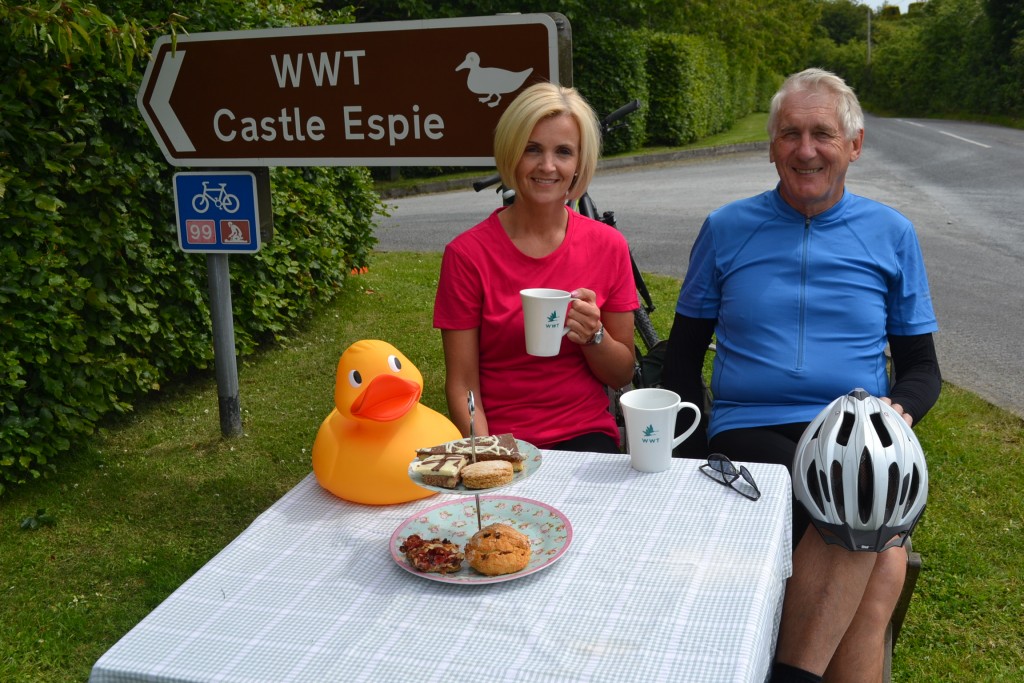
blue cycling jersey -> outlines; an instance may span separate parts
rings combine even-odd
[[[677,303],[676,313],[691,317],[716,319],[716,351],[711,387],[715,400],[708,431],[710,437],[723,430],[810,421],[834,398],[860,386],[876,396],[886,396],[889,388],[884,350],[888,335],[917,335],[937,331],[923,258],[912,223],[898,212],[880,203],[845,192],[841,200],[827,211],[808,219],[788,205],[777,189],[721,207],[708,216],[691,251],[689,267]]]

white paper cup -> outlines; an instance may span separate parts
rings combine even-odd
[[[528,354],[536,356],[547,357],[556,356],[560,352],[562,337],[569,331],[565,325],[568,308],[571,298],[570,292],[557,289],[533,288],[520,290],[523,309],[526,349]]]
[[[628,449],[632,468],[642,472],[660,472],[669,468],[672,460],[672,450],[680,444],[698,427],[701,412],[693,403],[682,402],[679,395],[669,390],[657,388],[642,388],[626,392],[620,398],[620,405],[624,414]],[[695,412],[694,423],[682,434],[673,438],[677,414],[685,407]]]

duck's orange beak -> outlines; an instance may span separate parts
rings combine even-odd
[[[384,422],[394,420],[403,416],[418,402],[422,392],[421,386],[416,383],[390,375],[380,375],[373,379],[366,388],[356,399],[349,410],[354,417]]]

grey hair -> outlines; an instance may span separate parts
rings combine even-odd
[[[831,72],[817,68],[809,68],[788,77],[771,100],[767,128],[770,139],[774,141],[777,131],[778,115],[786,98],[793,94],[811,92],[823,92],[833,96],[836,104],[836,112],[847,139],[852,140],[863,130],[864,122],[863,112],[856,95],[842,78]]]

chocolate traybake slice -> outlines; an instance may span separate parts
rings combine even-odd
[[[457,486],[460,480],[460,473],[462,469],[468,462],[468,456],[461,454],[432,454],[422,458],[414,465],[414,471],[421,476],[423,484],[447,488],[453,488]]]
[[[505,434],[480,436],[476,437],[476,447],[475,452],[477,461],[498,460],[504,460],[511,463],[515,472],[523,469],[524,456],[519,450],[516,440],[510,432]],[[431,455],[456,454],[466,455],[471,461],[473,451],[470,438],[465,438],[448,442],[427,448],[417,449],[417,454],[421,459]]]

